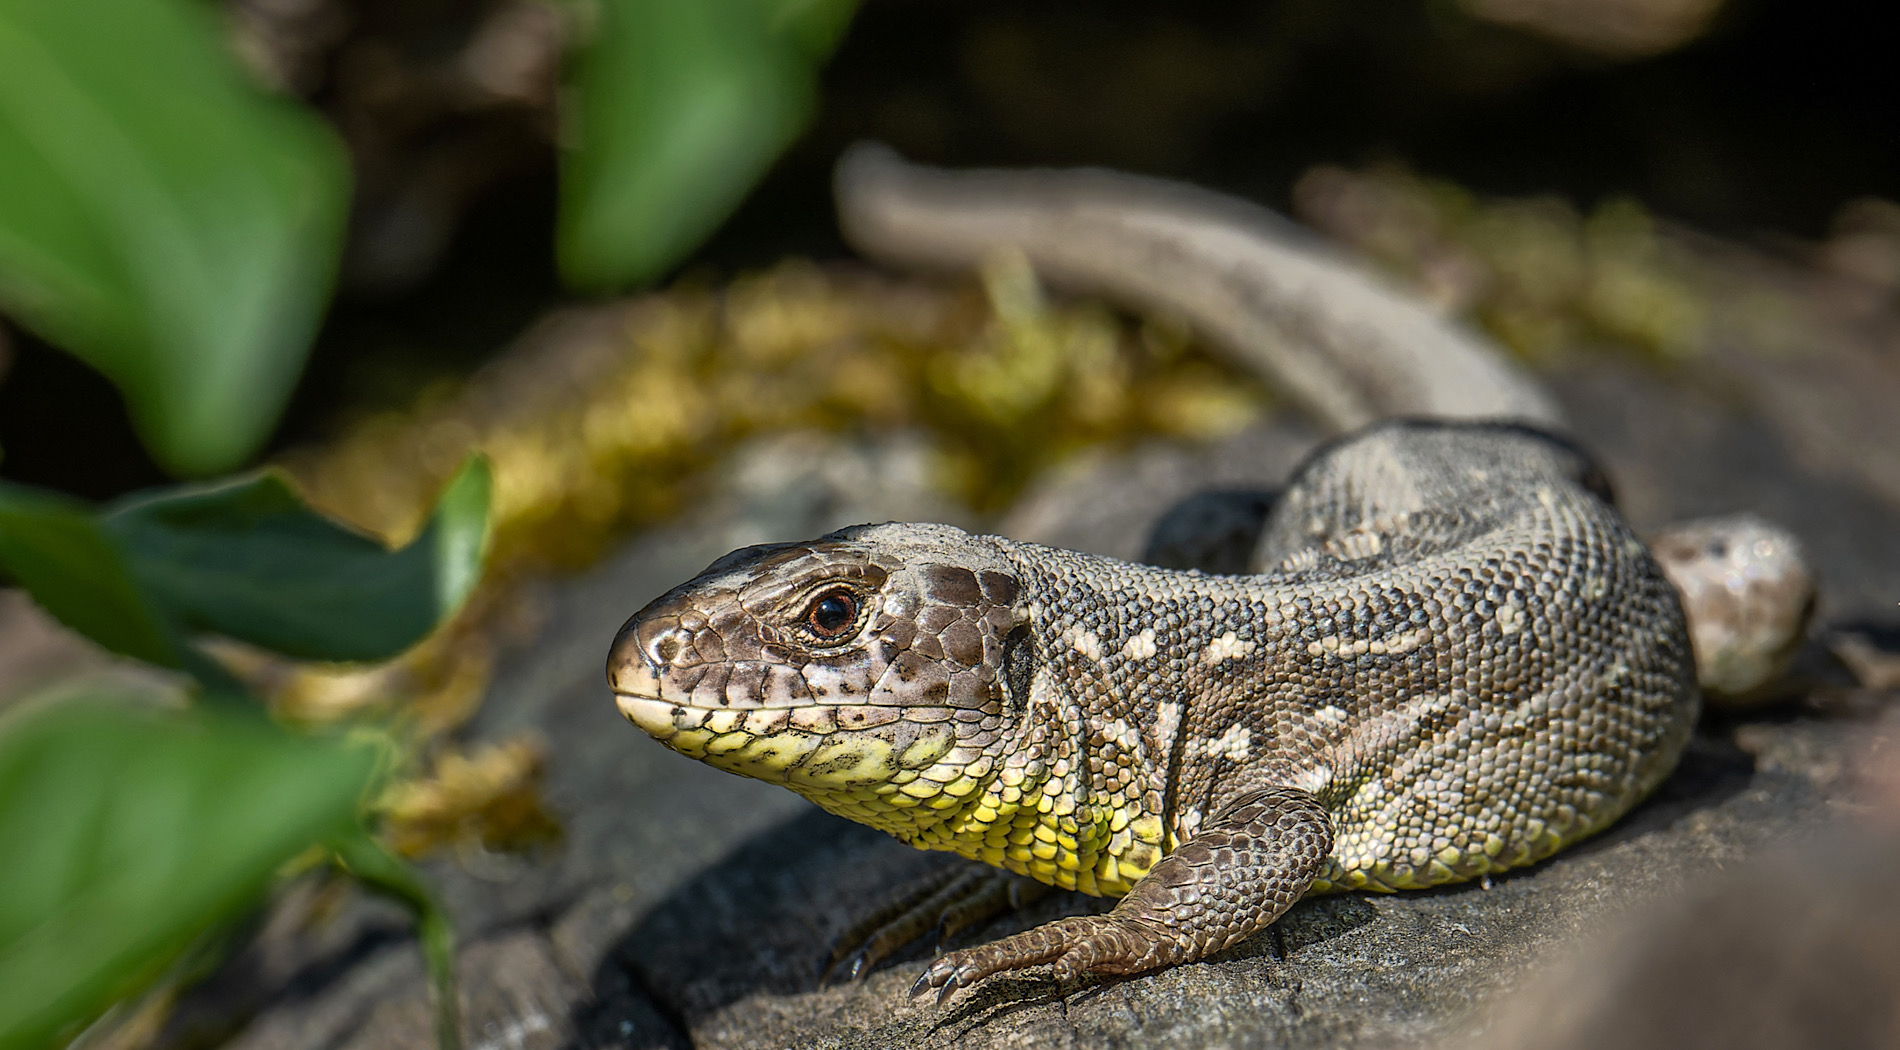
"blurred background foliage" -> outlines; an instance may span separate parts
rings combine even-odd
[[[534,579],[587,566],[627,532],[676,514],[709,489],[709,471],[751,436],[800,428],[918,439],[940,491],[979,514],[999,509],[1050,464],[1101,442],[1220,437],[1273,410],[1271,396],[1165,325],[1046,295],[1021,259],[997,258],[971,283],[899,279],[847,263],[831,223],[829,165],[849,141],[876,137],[921,160],[952,165],[1101,164],[1197,181],[1287,209],[1537,363],[1606,350],[1664,366],[1693,359],[1726,329],[1801,323],[1773,287],[1709,265],[1709,232],[1803,260],[1855,284],[1870,310],[1900,293],[1900,138],[1885,47],[1850,4],[1762,0],[1263,0],[1211,3],[762,0],[0,0],[0,515],[0,566],[46,610],[122,662],[91,653],[40,673],[23,603],[0,607],[0,835],[13,859],[0,916],[0,1047],[38,1045],[145,986],[160,989],[114,1016],[136,1029],[272,878],[328,864],[352,870],[417,905],[432,958],[446,961],[447,929],[396,854],[536,849],[559,839],[535,786],[547,756],[534,738],[460,742],[502,646],[532,631]],[[266,461],[273,471],[153,491]],[[646,294],[577,306],[576,299],[644,288]]]
[[[258,893],[285,862],[326,837],[352,835],[353,812],[376,764],[373,750],[339,741],[286,735],[257,720],[226,715],[194,718],[134,705],[67,704],[10,721],[0,739],[0,839],[7,849],[6,893],[0,896],[0,1046],[29,1047],[51,1042],[113,1001],[160,977],[210,927],[233,915]]]
[[[587,39],[573,61],[571,109],[563,115],[570,138],[563,160],[558,254],[564,276],[577,287],[611,290],[659,276],[693,250],[736,205],[810,119],[816,100],[815,65],[829,55],[856,5],[854,0],[711,0],[689,4],[657,0],[617,0],[590,9]]]
[[[154,457],[175,473],[204,474],[237,467],[266,439],[299,372],[334,272],[347,194],[346,162],[335,139],[315,116],[254,89],[221,44],[214,11],[193,5],[116,0],[92,6],[11,0],[0,11],[0,305],[20,322],[89,363],[121,389],[130,415]]]
[[[58,494],[0,481],[0,564],[45,612],[110,653],[179,675],[151,674],[138,690],[73,689],[65,695],[18,698],[0,713],[0,840],[8,857],[5,902],[0,908],[0,1047],[31,1047],[72,1033],[115,1000],[140,991],[244,909],[278,869],[323,842],[414,906],[438,956],[448,959],[444,922],[425,889],[367,835],[358,815],[376,782],[377,750],[400,750],[401,737],[384,726],[353,743],[339,734],[297,734],[268,721],[228,669],[193,643],[201,636],[318,661],[382,661],[403,652],[460,608],[479,576],[489,536],[489,470],[475,457],[445,487],[426,528],[403,549],[391,550],[308,509],[277,471],[145,494],[99,510]],[[444,964],[435,970],[442,1001],[453,1003],[452,975]]]
[[[416,905],[438,988],[439,1042],[459,1043],[445,926],[425,891],[355,823],[372,788],[370,763],[324,752],[326,736],[279,731],[252,717],[240,675],[272,660],[375,664],[408,649],[459,610],[480,577],[490,541],[490,470],[478,456],[445,481],[429,521],[399,523],[408,543],[399,550],[311,511],[279,472],[146,492],[98,512],[57,492],[0,481],[0,568],[48,614],[111,653],[197,679],[151,690],[157,704],[188,707],[159,722],[126,703],[22,703],[0,729],[0,838],[9,853],[8,908],[0,917],[0,1046],[29,1046],[75,1031],[113,1000],[138,991],[298,852],[334,838],[338,858]],[[273,96],[244,71],[214,7],[189,0],[117,0],[101,5],[11,0],[0,3],[0,304],[14,320],[110,379],[151,459],[176,475],[209,475],[245,464],[262,445],[296,382],[335,274],[350,183],[338,139],[315,113]],[[568,136],[560,260],[577,285],[607,289],[647,279],[676,262],[723,216],[811,115],[813,62],[830,49],[850,12],[850,3],[760,0],[691,4],[622,0],[581,11]],[[391,789],[384,810],[399,850],[455,828],[426,786]],[[520,744],[478,760],[445,759],[435,780],[464,799],[536,761]],[[530,798],[501,810],[510,827],[550,825]]]

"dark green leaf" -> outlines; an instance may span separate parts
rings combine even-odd
[[[0,565],[46,610],[69,627],[116,652],[162,666],[181,666],[181,650],[161,615],[132,577],[118,547],[99,527],[90,508],[54,494],[0,481]]]
[[[724,219],[807,122],[815,100],[814,63],[828,53],[856,4],[843,0],[601,0],[596,37],[579,57],[571,123],[576,145],[564,157],[559,249],[562,268],[569,281],[583,287],[610,288],[652,279],[682,259]]]
[[[816,63],[826,60],[844,35],[858,6],[858,0],[763,0],[773,30],[785,36],[800,49],[809,60]]]
[[[103,526],[125,552],[133,574],[158,603],[187,630],[215,632],[298,658],[337,661],[380,660],[406,650],[459,608],[477,580],[486,551],[490,479],[486,461],[476,457],[466,464],[445,490],[427,527],[412,543],[396,552],[307,508],[279,473],[267,472],[231,482],[166,491],[122,504],[103,519]]]
[[[27,720],[14,719],[0,731],[0,855],[5,855],[5,892],[0,894],[0,1050],[40,1046],[94,1016],[114,999],[135,990],[205,928],[253,900],[279,866],[309,845],[344,832],[376,763],[369,749],[291,735],[266,722],[65,704]]]
[[[98,369],[120,388],[142,436],[162,464],[184,474],[232,468],[250,455],[269,432],[299,371],[335,268],[348,190],[343,152],[315,117],[248,84],[225,48],[213,5],[180,0],[6,0],[0,3],[0,307]]]

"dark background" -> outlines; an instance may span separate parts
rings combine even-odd
[[[947,0],[869,0],[826,72],[816,124],[682,272],[711,279],[796,254],[829,260],[846,254],[832,226],[827,177],[837,151],[856,138],[879,137],[918,159],[952,165],[1097,164],[1188,179],[1283,207],[1293,179],[1314,164],[1396,163],[1488,196],[1558,195],[1586,208],[1608,197],[1633,197],[1664,218],[1787,252],[1825,236],[1836,210],[1858,196],[1900,197],[1900,101],[1890,43],[1863,3],[1744,0],[1727,6],[1706,36],[1659,58],[1610,60],[1470,19],[1447,4],[1322,0],[1154,5],[1116,0],[977,4]],[[272,443],[272,452],[322,437],[350,412],[406,404],[428,382],[469,372],[547,310],[567,300],[553,272],[552,237],[556,181],[552,143],[512,128],[486,156],[492,170],[432,266],[399,286],[366,286],[347,271],[297,394]],[[100,499],[167,480],[137,444],[114,391],[87,367],[11,327],[12,354],[0,356],[0,476]],[[455,44],[477,2],[354,4],[356,33],[383,33],[420,61]],[[520,117],[456,117],[412,133],[424,158],[431,140],[495,132],[467,125]],[[334,116],[344,105],[331,81],[319,80],[309,101]]]

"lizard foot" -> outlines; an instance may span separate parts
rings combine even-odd
[[[1058,982],[1086,973],[1132,974],[1202,958],[1269,926],[1308,890],[1319,866],[1333,849],[1334,833],[1329,815],[1314,796],[1300,789],[1275,785],[1242,794],[1222,808],[1197,834],[1156,864],[1107,915],[1065,918],[978,948],[949,953],[932,964],[910,991],[914,998],[932,987],[939,988],[938,1003],[991,974],[1052,962]]]
[[[909,991],[913,999],[933,988],[938,989],[937,1003],[941,1005],[956,992],[994,974],[1053,962],[1053,976],[1059,981],[1069,981],[1086,973],[1131,974],[1182,961],[1182,944],[1135,918],[1111,914],[1064,918],[980,947],[948,953],[931,964]]]
[[[836,938],[819,981],[822,986],[837,978],[859,981],[877,964],[934,928],[939,943],[1004,912],[1025,906],[1050,892],[1048,886],[999,870],[955,865],[934,871],[904,887],[881,908],[860,920]]]

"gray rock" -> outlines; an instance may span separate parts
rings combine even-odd
[[[1900,707],[1855,730],[1847,744],[1821,726],[1808,726],[1802,746],[1788,747],[1790,734],[1743,733],[1744,744],[1761,745],[1760,766],[1797,767],[1818,757],[1828,781],[1849,773],[1858,783],[1856,818],[1798,834],[1791,842],[1655,904],[1633,910],[1609,928],[1544,962],[1522,993],[1503,1003],[1486,1032],[1456,1042],[1501,1050],[1563,1050],[1611,1046],[1643,1050],[1698,1046],[1759,1050],[1797,1046],[1890,1047],[1900,1043],[1900,904],[1891,890],[1900,863]]]

